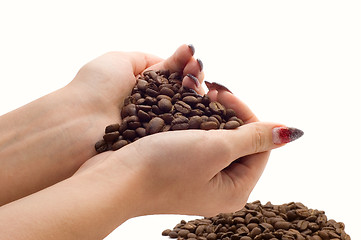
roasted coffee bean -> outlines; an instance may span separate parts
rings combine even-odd
[[[151,88],[147,88],[145,92],[148,96],[155,97],[157,97],[159,93],[155,90]]]
[[[138,127],[135,131],[138,137],[141,137],[139,138],[146,136],[146,129],[142,127]]]
[[[182,76],[179,72],[170,74],[168,70],[156,71],[151,70],[143,73],[137,80],[136,84],[131,91],[131,95],[125,98],[120,114],[122,119],[122,123],[109,125],[105,129],[105,134],[102,140],[106,139],[105,144],[97,143],[97,152],[106,151],[112,149],[118,149],[120,143],[114,144],[116,142],[120,142],[120,140],[125,140],[127,144],[147,135],[160,132],[176,130],[197,129],[209,130],[210,129],[221,129],[226,128],[226,123],[233,120],[238,121],[233,110],[228,110],[221,104],[217,102],[212,103],[207,95],[201,96],[195,90],[182,86]]]
[[[122,133],[122,135],[125,139],[132,140],[137,136],[135,130],[128,129],[126,130]]]
[[[135,93],[131,95],[133,96],[131,97],[133,97],[135,101],[132,103],[136,103],[140,98],[141,100],[142,96],[140,93]]]
[[[182,113],[183,114],[189,114],[190,110],[191,110],[191,106],[186,103],[182,101],[177,101],[174,106],[176,110]]]
[[[148,82],[146,80],[138,79],[137,85],[138,89],[142,91],[146,91],[146,90],[148,86]]]
[[[109,133],[111,132],[118,131],[118,130],[120,126],[120,124],[116,123],[117,124],[112,124],[107,126],[105,129],[105,133]]]
[[[225,107],[220,103],[218,102],[211,102],[209,105],[210,110],[214,113],[220,115],[225,115],[226,111]]]
[[[187,97],[183,97],[182,101],[183,101],[188,104],[192,106],[194,106],[198,103],[199,103],[198,99],[194,96],[185,96]]]
[[[172,120],[173,122],[174,116],[170,113],[165,113],[163,114],[162,114],[158,117],[160,117],[164,120],[166,124],[171,124]]]
[[[236,116],[236,112],[232,109],[226,109],[226,118],[228,119],[232,117]]]
[[[129,96],[125,98],[124,101],[124,106],[125,106],[132,103],[134,104],[135,102],[135,100],[133,96]]]
[[[171,123],[172,125],[184,123],[188,123],[189,121],[190,120],[186,117],[181,115],[173,119],[173,121]]]
[[[170,231],[172,232],[169,232],[168,236],[171,238],[178,238],[178,234],[174,231]]]
[[[344,224],[332,220],[328,220],[324,212],[316,210],[309,209],[305,206],[298,203],[297,205],[293,203],[278,205],[273,205],[269,202],[263,206],[258,200],[252,203],[247,203],[243,209],[233,213],[222,213],[215,216],[202,219],[192,220],[188,222],[182,220],[180,224],[177,224],[173,231],[178,233],[179,239],[187,238],[200,239],[204,239],[257,240],[349,240],[352,238],[344,232]],[[185,237],[185,234],[179,234],[183,230],[189,228],[185,226],[192,226],[192,230]],[[318,225],[318,229],[314,226],[312,226],[313,230],[306,227],[306,230],[300,231],[306,225]],[[295,216],[296,210],[301,210],[299,215]],[[318,223],[316,219],[327,219]],[[313,219],[313,221],[304,220],[307,214],[307,219]],[[326,223],[323,227],[319,223]],[[310,216],[316,216],[316,218],[310,218]],[[250,222],[247,226],[245,222]],[[258,219],[256,222],[254,218]]]
[[[99,140],[95,145],[95,150],[99,153],[106,151],[107,151],[107,143],[102,139],[103,140]]]
[[[190,118],[189,121],[189,129],[199,129],[202,122],[202,120],[200,116],[194,116]]]
[[[189,128],[189,124],[187,123],[178,123],[180,124],[175,124],[171,126],[171,129],[175,131],[178,130],[185,130]]]
[[[237,121],[232,120],[234,121],[229,121],[225,123],[224,128],[225,129],[234,129],[239,127],[240,125],[241,124]]]
[[[157,101],[160,101],[162,99],[168,99],[170,102],[172,99],[172,98],[166,95],[159,95],[156,97]]]
[[[103,136],[104,141],[108,142],[112,142],[116,140],[120,135],[121,134],[117,131],[113,132],[107,133]]]
[[[122,121],[118,130],[121,135],[125,130],[126,130],[128,126],[127,125],[127,121],[124,121],[124,118],[123,121]]]
[[[164,120],[163,119],[159,117],[154,117],[156,118],[151,119],[148,126],[147,127],[147,134],[152,134],[157,133],[161,131],[165,124]]]
[[[128,144],[128,141],[124,140],[120,140],[116,141],[113,145],[112,143],[112,150],[115,151],[123,147]]]
[[[171,111],[173,106],[170,100],[164,98],[162,99],[158,102],[158,106],[160,110],[166,113]]]
[[[174,91],[170,88],[166,87],[164,87],[160,89],[159,94],[169,96],[171,98],[175,95]]]
[[[140,120],[140,121],[145,122],[145,121],[149,121],[151,118],[148,113],[142,110],[139,110],[138,112],[138,116]]]
[[[200,124],[200,128],[203,130],[205,130],[218,129],[218,125],[217,123],[212,121],[207,121],[209,122],[203,122]]]
[[[152,112],[157,115],[159,115],[163,113],[162,110],[157,106],[159,105],[152,105]]]
[[[167,229],[163,231],[162,234],[164,236],[168,236],[171,231],[170,229]]]

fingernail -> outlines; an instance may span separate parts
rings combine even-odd
[[[190,78],[192,80],[193,80],[196,85],[197,89],[200,85],[200,83],[198,79],[198,78],[191,74],[187,74],[186,76]]]
[[[303,136],[304,132],[301,130],[296,128],[286,127],[275,127],[277,128],[273,128],[272,132],[273,142],[275,144],[279,144],[288,143],[293,141]]]
[[[199,63],[200,71],[204,70],[203,69],[203,62],[199,59],[197,59],[198,65]]]
[[[188,46],[192,53],[192,57],[194,55],[195,51],[195,49],[193,45],[191,44],[188,45]]]
[[[228,88],[221,84],[214,82],[211,83],[207,81],[205,81],[205,83],[207,87],[209,90],[226,91],[232,93]]]

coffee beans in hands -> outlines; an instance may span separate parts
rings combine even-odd
[[[243,121],[236,117],[236,113],[231,109],[226,109],[220,102],[211,102],[207,95],[202,96],[193,90],[182,86],[182,75],[176,72],[170,74],[170,72],[165,70],[157,71],[150,70],[145,72],[138,78],[130,96],[126,97],[124,101],[124,105],[120,113],[122,121],[105,127],[105,133],[102,140],[100,140],[95,144],[95,148],[98,153],[110,150],[115,151],[128,144],[148,135],[168,131],[195,129],[209,130],[214,129],[234,129],[244,124]]]

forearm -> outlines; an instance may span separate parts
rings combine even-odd
[[[74,176],[46,189],[34,194],[8,204],[0,208],[0,225],[1,239],[33,240],[55,240],[59,239],[76,240],[83,240],[102,239],[118,226],[129,218],[134,216],[134,211],[137,206],[136,201],[132,196],[132,192],[134,192],[134,181],[124,171],[117,174],[118,181],[101,171],[95,169]]]
[[[0,206],[6,203],[37,191],[64,179],[72,175],[86,159],[88,159],[95,153],[92,146],[96,135],[90,119],[96,120],[97,116],[92,114],[88,109],[73,105],[73,98],[77,96],[69,94],[70,89],[63,88],[0,117]],[[67,94],[63,93],[68,90]]]

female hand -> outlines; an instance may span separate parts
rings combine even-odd
[[[247,106],[226,90],[221,89],[217,90],[212,89],[209,94],[213,100],[217,100],[227,107],[235,110],[238,117],[245,121],[245,125],[233,130],[212,130],[208,131],[198,130],[174,131],[151,135],[140,139],[115,152],[109,152],[101,154],[90,160],[80,169],[79,174],[95,170],[99,166],[109,174],[109,179],[115,178],[112,182],[123,182],[122,177],[128,176],[129,182],[129,188],[133,190],[125,194],[132,199],[128,210],[136,216],[148,214],[173,213],[211,216],[220,212],[230,212],[241,209],[247,201],[248,197],[262,173],[265,167],[269,156],[270,150],[284,145],[288,141],[294,140],[303,134],[300,130],[287,128],[279,124],[260,122]],[[122,193],[124,189],[119,189]]]
[[[123,52],[110,52],[90,62],[80,69],[72,82],[63,88],[5,115],[0,118],[0,206],[4,204],[33,193],[56,183],[73,175],[84,162],[95,155],[94,143],[101,138],[106,125],[120,121],[120,111],[124,98],[129,94],[135,83],[136,76],[151,66],[155,69],[160,68],[183,72],[184,75],[191,74],[198,77],[201,82],[203,78],[202,66],[193,58],[194,48],[182,44],[169,59],[163,60],[152,55],[134,52],[129,53]],[[192,83],[189,77],[185,77],[185,84],[191,85]],[[203,91],[199,88],[199,92]]]

